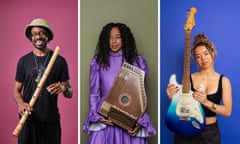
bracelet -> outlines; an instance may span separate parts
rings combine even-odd
[[[62,91],[64,92],[68,90],[67,89],[62,83],[60,86]]]
[[[62,83],[60,86],[63,92],[63,93],[67,93],[72,92],[72,88],[67,86],[64,86]]]
[[[216,110],[216,105],[217,104],[213,103],[211,108],[214,110]]]
[[[70,87],[66,87],[66,88],[65,92],[70,93],[72,92],[72,88]]]

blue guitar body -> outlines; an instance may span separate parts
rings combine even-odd
[[[172,75],[170,78],[169,83],[176,85],[179,89],[177,93],[173,95],[169,108],[166,114],[166,123],[168,128],[175,133],[183,135],[196,135],[200,133],[204,130],[206,124],[204,112],[200,103],[192,97],[192,94],[190,82],[190,59],[191,52],[190,54],[191,41],[190,43],[191,37],[191,30],[194,25],[195,25],[194,16],[196,12],[196,8],[192,7],[189,12],[187,20],[184,29],[185,29],[186,37],[185,43],[184,58],[184,68],[182,85],[178,84],[176,80],[176,76]],[[205,86],[201,85],[200,84],[199,90],[203,90]]]
[[[182,85],[178,84],[176,80],[176,75],[171,75],[169,83],[174,84],[179,87],[179,91],[174,95],[173,96],[170,105],[166,114],[166,123],[168,128],[175,133],[183,135],[196,135],[200,133],[204,130],[206,124],[204,112],[200,103],[192,97],[192,91],[189,91],[189,93],[182,93]],[[203,90],[203,86],[199,89]]]

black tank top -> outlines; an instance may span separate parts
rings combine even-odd
[[[212,102],[218,104],[219,104],[222,98],[222,79],[223,75],[220,75],[218,86],[217,92],[213,94],[207,95],[207,99]],[[216,113],[210,110],[206,107],[203,105],[202,106],[205,113],[206,118],[207,117],[211,117],[216,116]],[[195,91],[194,87],[193,86],[192,78],[190,76],[191,86],[191,90],[194,91]]]

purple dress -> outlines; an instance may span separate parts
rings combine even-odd
[[[137,122],[141,127],[136,136],[133,137],[129,135],[127,131],[114,125],[112,126],[104,124],[98,121],[103,117],[97,113],[100,107],[108,93],[120,69],[122,62],[122,52],[117,53],[111,53],[109,58],[110,62],[110,68],[106,69],[99,69],[99,65],[96,61],[96,58],[93,59],[90,65],[90,85],[89,108],[89,112],[87,117],[83,125],[83,131],[88,134],[90,134],[88,144],[148,144],[147,138],[156,134],[156,131],[154,127],[148,114],[145,112],[143,116]],[[143,57],[139,56],[139,63],[140,67],[139,68],[143,70],[147,75],[148,70],[147,63]],[[133,64],[136,66],[138,64]]]

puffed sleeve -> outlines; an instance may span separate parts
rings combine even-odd
[[[138,56],[138,65],[135,64],[135,65],[145,72],[145,78],[147,75],[149,70],[148,69],[147,61],[141,56]]]
[[[141,125],[141,129],[138,132],[136,136],[141,137],[148,137],[152,136],[156,134],[156,131],[153,125],[149,115],[148,115],[146,111],[140,119],[139,119],[137,123],[140,125]],[[146,77],[148,73],[148,69],[147,62],[143,57],[139,56],[139,68],[142,69],[145,73],[145,81],[146,81]],[[146,84],[146,82],[144,83]]]
[[[83,125],[83,131],[87,133],[89,133],[91,125],[96,126],[96,125],[101,117],[97,112],[97,108],[100,100],[100,90],[101,92],[100,83],[100,76],[99,65],[97,63],[95,58],[94,58],[91,63],[90,66],[90,78],[89,76],[90,81],[89,85],[90,85],[89,105],[89,112],[87,117]]]

